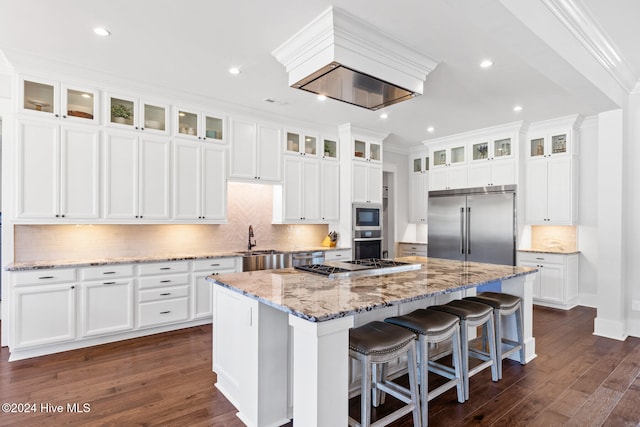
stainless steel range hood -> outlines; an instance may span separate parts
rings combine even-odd
[[[273,54],[285,67],[289,75],[289,86],[372,110],[376,110],[414,97],[423,93],[424,79],[437,66],[438,62],[415,51],[395,40],[378,29],[339,9],[331,7],[275,50]]]

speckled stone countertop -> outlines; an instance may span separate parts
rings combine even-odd
[[[518,249],[518,251],[523,252],[541,253],[554,254],[577,254],[581,251],[573,250],[551,249],[530,248],[532,249]]]
[[[165,262],[232,257],[237,257],[242,256],[240,251],[221,251],[202,254],[176,254],[152,256],[141,256],[95,259],[57,260],[56,261],[24,262],[12,263],[6,266],[4,270],[11,271],[20,271],[44,269],[69,268],[89,267],[98,266],[123,264]],[[321,251],[328,251],[346,249],[351,248],[314,246],[310,247],[278,248],[274,247],[268,249],[291,253]],[[258,248],[254,250],[262,250]]]
[[[422,264],[422,269],[379,276],[366,276],[343,279],[330,279],[317,274],[301,272],[291,268],[280,270],[268,270],[212,276],[207,277],[209,281],[286,312],[313,322],[320,322],[370,310],[452,292],[488,283],[533,273],[538,270],[533,268],[508,266],[420,257],[404,257],[397,260]]]

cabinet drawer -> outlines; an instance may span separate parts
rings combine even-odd
[[[171,273],[179,273],[188,272],[189,268],[188,261],[184,261],[182,262],[153,263],[149,264],[141,264],[139,267],[139,275],[153,275]]]
[[[182,298],[170,300],[142,303],[138,305],[139,312],[138,319],[138,323],[139,327],[145,327],[188,320],[189,316],[189,298]]]
[[[564,264],[565,256],[564,254],[535,253],[526,253],[520,252],[518,259],[520,261],[532,263],[543,263]]]
[[[81,280],[99,280],[112,278],[129,277],[134,275],[133,269],[133,265],[116,265],[114,266],[107,266],[88,268],[84,268],[80,270],[80,274]]]
[[[228,270],[230,269],[235,270],[238,263],[238,257],[230,257],[226,258],[216,258],[200,260],[193,261],[193,267],[194,271],[211,271]]]
[[[139,302],[142,303],[152,301],[167,300],[171,299],[189,297],[189,286],[185,285],[186,286],[178,286],[162,288],[151,289],[143,290],[139,291]]]
[[[37,285],[69,282],[73,282],[76,280],[75,269],[44,269],[39,270],[20,272],[12,272],[13,280],[15,285]]]
[[[144,277],[139,279],[139,289],[143,289],[159,287],[166,287],[184,285],[189,285],[189,274],[168,274],[168,275],[148,277]]]
[[[344,250],[340,250],[326,251],[325,254],[325,260],[328,261],[337,260],[342,261],[351,260],[351,251],[350,249],[346,249]]]

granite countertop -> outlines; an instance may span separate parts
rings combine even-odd
[[[528,249],[518,249],[518,251],[523,252],[543,253],[554,254],[576,254],[581,252],[577,250],[568,250],[553,248],[530,248]]]
[[[329,279],[320,275],[302,272],[291,268],[280,270],[268,270],[229,274],[222,276],[208,276],[209,281],[286,312],[313,322],[319,322],[387,306],[447,293],[532,273],[538,270],[533,268],[508,266],[422,257],[404,257],[397,260],[422,264],[422,269],[379,276],[366,276],[341,279]]]
[[[50,261],[22,262],[11,263],[4,268],[8,271],[19,271],[45,269],[91,267],[98,266],[124,264],[164,262],[218,258],[235,257],[242,256],[241,251],[225,251],[195,254],[172,254],[152,256],[137,256],[113,258],[60,260]],[[330,247],[315,246],[311,247],[297,247],[279,248],[275,247],[267,248],[289,253],[338,250],[351,248],[339,247]],[[254,250],[263,250],[257,248]]]

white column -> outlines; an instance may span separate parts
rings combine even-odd
[[[347,424],[348,410],[348,332],[355,322],[353,316],[344,317],[323,322],[311,322],[289,314],[289,323],[293,328],[293,422],[295,427],[328,427],[343,426]]]
[[[533,273],[502,281],[502,292],[513,295],[516,295],[522,298],[523,312],[523,328],[525,352],[525,359],[524,363],[528,363],[536,357],[535,348],[535,339],[532,332],[533,324],[533,318],[532,314],[533,308],[533,282],[537,273]],[[503,320],[503,336],[513,341],[517,341],[517,336],[515,326],[515,319],[513,315],[508,318]],[[519,352],[515,352],[509,358],[520,362]]]
[[[624,110],[614,110],[599,114],[598,159],[598,228],[597,309],[597,316],[594,323],[594,334],[623,341],[627,336],[626,312],[625,270],[625,214],[624,210],[626,187],[626,150],[624,138]]]

